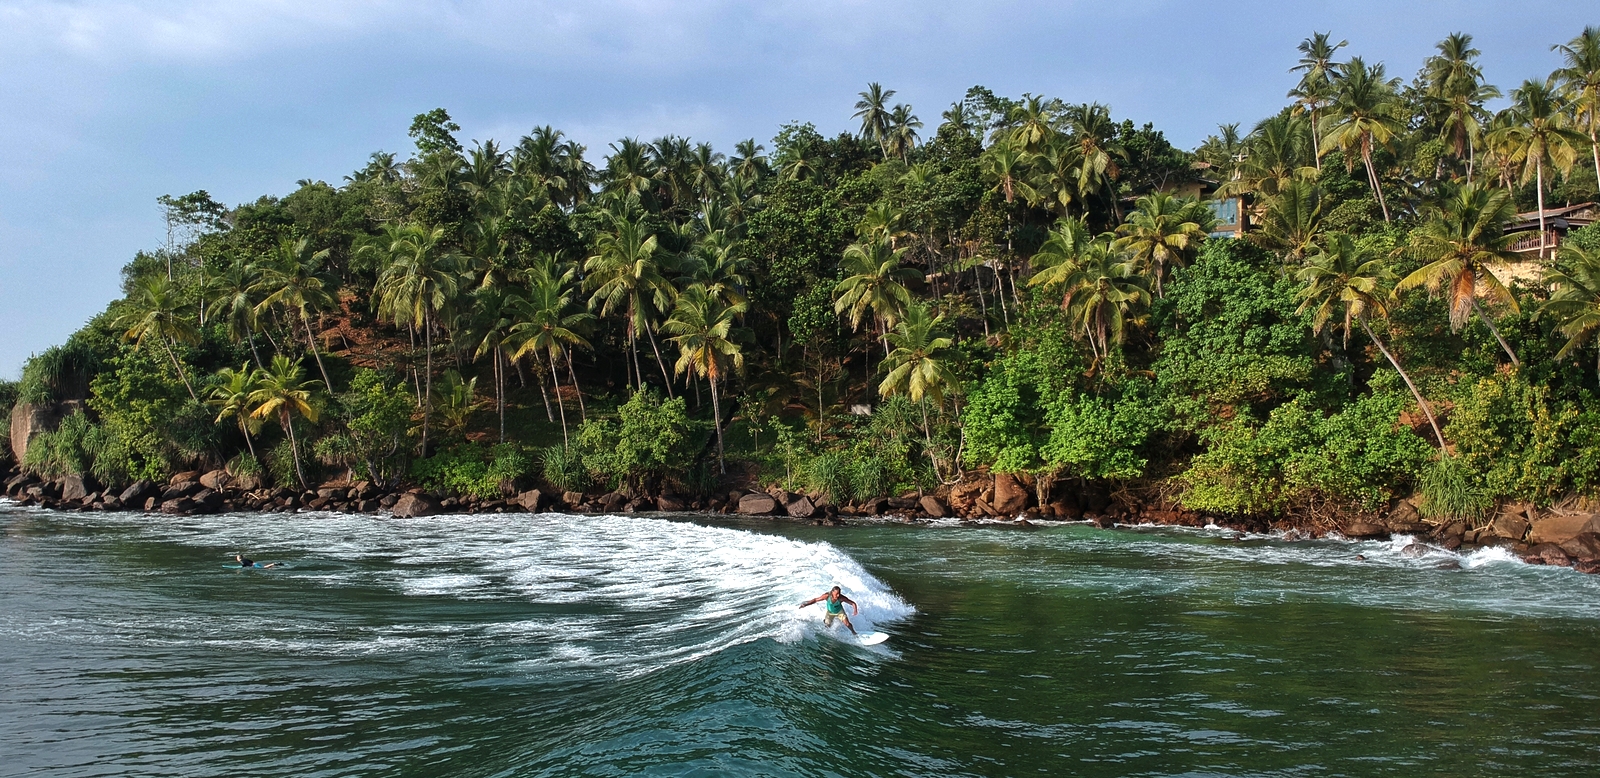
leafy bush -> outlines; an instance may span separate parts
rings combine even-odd
[[[1568,438],[1579,425],[1580,414],[1574,406],[1551,401],[1548,387],[1530,384],[1520,373],[1500,373],[1463,386],[1456,396],[1456,406],[1443,433],[1456,446],[1458,454],[1475,487],[1491,494],[1548,504],[1567,490],[1570,472],[1582,463],[1569,457]]]
[[[263,464],[273,483],[279,487],[297,489],[301,487],[295,464],[294,451],[288,438],[284,438],[268,450]],[[312,458],[302,458],[300,464],[309,483],[320,483],[320,473],[317,460]]]
[[[231,475],[237,478],[252,477],[263,477],[265,473],[265,468],[257,457],[246,452],[237,455],[226,464],[226,471]]]
[[[92,395],[88,404],[100,417],[102,425],[118,440],[120,467],[130,479],[163,480],[181,462],[193,459],[215,448],[217,429],[210,409],[190,398],[182,383],[167,374],[153,358],[139,351],[129,350],[109,362],[111,369],[97,374],[91,382]]]
[[[414,480],[425,488],[440,493],[491,499],[501,495],[504,486],[529,473],[532,468],[532,461],[520,448],[509,443],[486,448],[471,444],[462,444],[446,451],[412,462],[411,473]]]
[[[811,490],[827,494],[835,503],[842,503],[848,500],[854,493],[848,459],[842,452],[829,451],[816,456],[810,461],[806,476],[807,485]]]
[[[382,488],[389,488],[398,483],[405,471],[412,448],[411,423],[416,408],[413,396],[404,385],[375,371],[362,369],[355,374],[348,391],[338,398],[345,424],[345,430],[323,439],[316,447],[316,455],[325,462],[342,464],[358,477],[372,482]]]
[[[585,466],[594,477],[617,488],[625,487],[634,492],[640,492],[645,485],[679,473],[692,464],[704,440],[690,435],[696,429],[689,419],[684,397],[663,401],[650,388],[636,393],[618,409],[618,420],[591,418],[579,427],[576,444]]]
[[[1062,469],[1075,476],[1091,479],[1140,477],[1148,461],[1141,451],[1151,436],[1165,425],[1165,412],[1136,390],[1123,393],[1116,400],[1064,392],[1049,404],[1046,423],[1050,434],[1040,452],[1048,467]],[[1138,389],[1148,389],[1148,382],[1141,381],[1134,385]]]
[[[1418,512],[1426,519],[1463,519],[1473,523],[1482,518],[1493,500],[1474,484],[1474,474],[1468,464],[1458,457],[1444,456],[1423,469],[1419,478],[1419,490],[1421,498]]]
[[[581,454],[576,448],[563,445],[553,445],[543,450],[541,458],[542,462],[542,474],[545,482],[556,489],[566,492],[583,492],[590,484],[589,474],[584,468]]]

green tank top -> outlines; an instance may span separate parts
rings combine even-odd
[[[824,600],[827,613],[834,614],[843,614],[843,602],[842,598],[838,600],[828,599]]]

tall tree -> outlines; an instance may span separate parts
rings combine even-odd
[[[1297,47],[1302,55],[1290,72],[1302,72],[1302,78],[1297,87],[1287,96],[1294,97],[1310,119],[1312,130],[1311,135],[1317,167],[1320,171],[1321,148],[1317,129],[1319,120],[1318,111],[1326,107],[1333,96],[1332,75],[1340,65],[1332,60],[1338,50],[1348,45],[1348,41],[1342,40],[1335,44],[1331,42],[1331,32],[1318,32],[1303,40]]]
[[[1076,331],[1088,341],[1097,367],[1109,354],[1110,346],[1123,342],[1127,322],[1136,307],[1149,302],[1149,293],[1140,275],[1138,264],[1126,259],[1112,247],[1113,236],[1109,233],[1084,240],[1088,233],[1080,224],[1065,219],[1058,232],[1057,246],[1051,247],[1047,266],[1028,282],[1046,289],[1058,289],[1062,296],[1061,306]]]
[[[260,286],[263,296],[257,307],[259,312],[277,305],[301,321],[306,337],[306,342],[321,372],[325,385],[331,386],[310,321],[313,314],[335,308],[337,303],[330,289],[337,289],[337,282],[326,275],[323,265],[330,253],[328,249],[312,252],[308,239],[284,240],[262,260]]]
[[[161,345],[192,399],[199,399],[173,349],[176,342],[198,343],[201,338],[199,330],[190,320],[194,312],[194,304],[182,301],[175,283],[162,276],[148,275],[136,281],[126,301],[127,308],[112,322],[115,328],[124,330],[125,339],[135,341],[135,346],[141,346],[152,337]]]
[[[1404,128],[1404,123],[1398,114],[1396,88],[1399,79],[1387,79],[1383,64],[1368,66],[1360,57],[1354,57],[1338,68],[1334,84],[1334,96],[1327,115],[1322,119],[1318,129],[1329,145],[1319,149],[1324,154],[1333,146],[1345,152],[1347,168],[1353,166],[1354,154],[1358,154],[1366,169],[1369,184],[1379,204],[1386,222],[1392,220],[1373,159],[1373,152],[1376,147],[1386,147]]]
[[[542,354],[547,358],[560,412],[564,442],[571,443],[559,375],[559,363],[564,358],[570,363],[569,350],[574,347],[590,348],[590,343],[581,335],[593,320],[594,316],[577,305],[572,284],[573,271],[561,271],[549,262],[544,272],[535,273],[525,296],[516,301],[512,314],[513,322],[509,335],[510,340],[516,344],[514,358]],[[575,389],[581,398],[581,389],[575,385]]]
[[[597,238],[594,252],[585,262],[586,283],[592,292],[590,304],[599,308],[601,315],[606,316],[620,310],[626,316],[626,330],[637,385],[642,389],[643,381],[638,358],[638,336],[642,330],[656,348],[651,326],[652,313],[670,307],[674,292],[666,276],[665,257],[659,250],[659,240],[639,221],[624,219],[614,222],[613,230],[601,233]],[[657,348],[656,357],[671,395],[671,382]]]
[[[407,225],[390,232],[387,248],[388,263],[379,276],[376,289],[379,316],[399,325],[422,328],[425,342],[424,417],[420,446],[427,451],[429,418],[432,414],[433,332],[439,313],[459,294],[462,278],[460,257],[446,248],[444,228],[429,229],[418,225]]]
[[[1568,339],[1556,356],[1558,360],[1577,353],[1586,342],[1594,341],[1600,332],[1600,252],[1587,250],[1569,241],[1559,248],[1560,267],[1547,270],[1544,281],[1553,291],[1548,301],[1541,307],[1540,315],[1552,316],[1558,324],[1558,331]],[[1596,374],[1600,378],[1600,358],[1596,359]]]
[[[251,431],[260,429],[251,412],[251,396],[259,387],[259,369],[251,369],[247,362],[236,370],[230,367],[224,367],[216,373],[217,382],[211,389],[208,404],[219,410],[214,423],[220,423],[230,417],[234,418],[245,439],[252,458],[258,458],[252,442]]]
[[[892,123],[892,111],[888,105],[888,100],[895,94],[895,90],[884,90],[878,82],[871,82],[866,91],[859,93],[861,99],[855,104],[856,112],[853,116],[861,121],[860,135],[877,143],[882,151],[885,159],[889,156],[887,139]]]
[[[1520,365],[1519,359],[1479,302],[1480,289],[1517,310],[1517,303],[1514,297],[1490,270],[1491,265],[1514,262],[1519,258],[1509,247],[1517,236],[1505,234],[1504,228],[1516,215],[1509,193],[1470,183],[1448,188],[1442,204],[1413,234],[1408,251],[1427,264],[1400,280],[1398,291],[1423,287],[1446,298],[1452,330],[1458,330],[1474,312],[1490,330],[1515,365]]]
[[[252,416],[258,419],[276,418],[289,440],[296,474],[303,489],[309,486],[304,474],[292,419],[297,415],[314,424],[319,415],[316,406],[311,403],[314,381],[305,381],[301,366],[280,353],[274,356],[269,368],[258,374],[255,388],[248,397],[249,403],[255,406]]]
[[[1480,52],[1472,46],[1472,36],[1454,32],[1435,46],[1439,53],[1429,58],[1423,66],[1424,100],[1443,113],[1440,124],[1441,138],[1447,142],[1455,156],[1468,161],[1467,176],[1472,177],[1477,142],[1483,131],[1484,102],[1501,96],[1499,90],[1483,82],[1483,75],[1477,61]]]
[[[725,303],[699,285],[687,287],[678,297],[671,317],[662,327],[681,351],[675,366],[676,373],[688,373],[704,378],[709,382],[712,399],[719,471],[726,473],[719,386],[729,367],[736,370],[742,368],[744,361],[743,349],[739,342],[745,337],[735,320],[747,310],[744,303]]]
[[[881,340],[911,303],[912,297],[907,285],[921,278],[921,272],[913,268],[902,266],[901,261],[907,249],[893,249],[886,239],[852,244],[844,251],[841,269],[844,278],[835,285],[835,313],[847,316],[853,329],[859,330],[861,323],[870,311]]]
[[[1583,134],[1573,129],[1554,77],[1542,82],[1529,80],[1512,92],[1512,105],[1504,111],[1505,123],[1495,131],[1497,144],[1508,154],[1510,163],[1521,166],[1521,181],[1524,185],[1531,180],[1535,183],[1540,234],[1540,258],[1547,256],[1548,234],[1545,204],[1545,173],[1547,169],[1567,174],[1576,162],[1578,151],[1588,140]]]
[[[1128,259],[1138,264],[1153,281],[1157,297],[1163,297],[1163,280],[1169,267],[1184,265],[1189,253],[1206,235],[1198,224],[1185,220],[1184,201],[1161,191],[1139,198],[1136,202],[1136,209],[1116,231],[1118,236],[1111,246],[1114,250],[1126,253]]]
[[[1600,27],[1589,26],[1569,43],[1555,47],[1563,55],[1563,66],[1555,74],[1561,81],[1564,96],[1572,110],[1577,124],[1587,132],[1597,181],[1600,181]]]
[[[924,304],[910,306],[887,338],[893,348],[882,364],[885,377],[878,387],[879,396],[886,398],[903,394],[921,409],[925,436],[925,449],[937,472],[940,463],[935,453],[926,403],[930,399],[942,410],[944,396],[959,385],[959,380],[948,365],[944,353],[953,346],[953,340],[942,332],[943,317],[933,315]]]

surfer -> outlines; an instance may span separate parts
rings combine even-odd
[[[268,569],[280,566],[284,563],[277,562],[257,565],[253,560],[243,557],[241,553],[236,553],[235,557],[241,568],[251,568]]]
[[[824,594],[803,603],[798,607],[802,609],[821,601],[825,603],[824,626],[831,627],[834,620],[841,620],[853,635],[857,634],[849,618],[844,612],[844,604],[849,604],[853,610],[853,615],[859,615],[859,608],[855,602],[842,594],[840,586],[834,586],[831,590]]]

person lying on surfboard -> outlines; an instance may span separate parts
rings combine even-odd
[[[859,615],[859,608],[854,601],[843,595],[840,586],[834,586],[829,592],[802,603],[799,607],[803,609],[818,602],[825,602],[824,627],[831,627],[834,620],[841,620],[853,635],[857,634],[849,618],[845,615],[843,605],[848,603],[853,610],[854,615]]]
[[[279,566],[283,564],[277,562],[258,565],[252,560],[243,557],[241,553],[235,555],[236,560],[240,565],[241,568],[253,568],[268,569]]]

